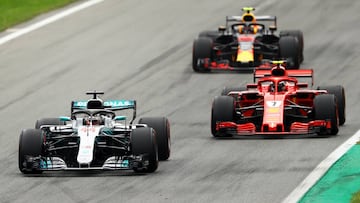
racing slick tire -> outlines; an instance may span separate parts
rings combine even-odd
[[[37,120],[35,124],[35,129],[41,129],[39,128],[43,125],[65,125],[65,122],[64,121],[60,121],[60,119],[58,118],[43,118],[38,120]]]
[[[41,156],[42,155],[43,147],[43,138],[41,134],[41,130],[37,129],[26,129],[21,132],[19,140],[18,161],[19,170],[23,173],[26,174],[39,174],[43,172],[42,170],[38,170],[38,169],[27,166],[26,160],[26,156],[37,157]]]
[[[221,94],[223,96],[225,96],[229,94],[230,92],[235,91],[245,91],[248,89],[245,87],[229,87],[225,86],[222,91]]]
[[[215,41],[220,35],[219,31],[213,30],[209,30],[205,31],[202,31],[199,35],[198,37],[200,38],[203,37],[207,37],[211,39],[213,40],[211,41]]]
[[[171,150],[170,127],[169,121],[167,118],[163,117],[145,117],[139,119],[139,124],[145,124],[154,129],[156,134],[156,138],[158,149],[158,157],[160,161],[166,160],[169,158]]]
[[[215,131],[216,130],[216,123],[220,121],[221,122],[232,121],[234,120],[235,108],[235,102],[233,97],[229,96],[216,96],[212,104],[211,119],[211,131],[213,136],[216,137],[228,137],[233,135],[225,133]]]
[[[321,90],[327,90],[328,93],[331,94],[335,95],[338,109],[339,119],[339,125],[341,126],[345,123],[346,119],[346,109],[345,92],[344,87],[339,85],[335,85],[337,86],[320,86],[316,89]]]
[[[299,44],[298,40],[293,36],[282,36],[284,37],[280,37],[279,44],[280,53],[280,57],[286,59],[288,64],[289,69],[299,69],[301,61],[300,45]]]
[[[331,122],[331,128],[330,132],[322,132],[318,133],[321,135],[325,134],[336,135],[338,132],[339,126],[336,101],[335,95],[329,94],[322,94],[316,96],[313,102],[314,102],[313,109],[314,107],[314,114],[315,120],[330,120]]]
[[[130,139],[131,143],[131,150],[133,155],[135,156],[146,155],[148,159],[149,163],[147,167],[148,168],[136,168],[132,169],[136,172],[145,173],[151,173],[157,170],[158,166],[158,155],[155,131],[153,128],[145,127],[143,128],[138,128],[134,129],[131,133]]]
[[[211,70],[204,67],[200,64],[198,64],[199,59],[206,59],[206,58],[211,60],[212,58],[212,46],[213,42],[210,38],[206,37],[201,37],[196,39],[195,38],[193,45],[193,57],[192,62],[193,70],[196,72],[208,72]]]
[[[299,43],[300,47],[300,51],[301,55],[300,54],[301,59],[300,57],[300,62],[303,62],[304,58],[303,54],[304,46],[304,41],[303,32],[300,30],[283,30],[285,31],[280,31],[280,37],[285,36],[292,36],[296,37]]]

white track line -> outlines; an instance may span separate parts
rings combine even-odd
[[[64,11],[45,19],[29,26],[19,30],[15,32],[0,38],[0,45],[2,45],[18,37],[35,30],[40,28],[46,25],[54,22],[60,19],[70,15],[81,10],[101,2],[105,0],[90,0],[83,3],[74,7],[72,7]]]
[[[283,200],[283,203],[295,203],[299,201],[305,194],[328,170],[335,162],[339,159],[353,146],[359,141],[360,137],[360,131],[359,129],[356,133],[334,151],[324,160],[299,184],[287,198]]]

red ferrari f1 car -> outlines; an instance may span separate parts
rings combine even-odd
[[[212,105],[211,122],[211,129],[213,137],[224,137],[238,135],[274,135],[279,136],[295,134],[335,135],[338,133],[339,125],[345,124],[345,92],[343,87],[338,85],[334,86],[319,87],[315,89],[308,88],[308,83],[299,82],[300,78],[311,78],[313,84],[313,69],[287,70],[282,66],[283,61],[277,61],[272,69],[256,69],[254,72],[254,80],[255,84],[249,84],[245,87],[225,87],[222,92],[222,96],[217,96],[213,101]]]
[[[281,31],[278,36],[274,33],[277,29],[276,16],[256,16],[251,12],[256,9],[250,7],[243,8],[244,12],[242,16],[226,16],[226,26],[220,26],[217,31],[202,31],[194,41],[193,46],[193,57],[192,64],[194,72],[207,72],[213,70],[242,70],[253,69],[261,64],[262,59],[267,59],[282,58],[287,60],[289,69],[298,69],[304,59],[303,54],[304,44],[303,33],[299,30],[293,30]]]

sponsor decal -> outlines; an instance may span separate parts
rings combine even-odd
[[[268,107],[280,107],[282,103],[282,101],[267,101],[266,104]]]
[[[108,100],[110,101],[105,101],[104,104],[105,106],[118,107],[127,107],[134,106],[134,101],[130,100]]]
[[[87,104],[87,101],[74,101],[73,106],[74,107],[82,108],[86,108]]]
[[[271,107],[267,109],[268,113],[279,113],[280,112],[280,108],[277,107],[273,108],[275,107]]]

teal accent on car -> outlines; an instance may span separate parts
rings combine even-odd
[[[113,119],[116,121],[126,120],[127,117],[125,116],[117,116]]]
[[[104,106],[111,106],[112,108],[125,107],[134,107],[135,105],[135,104],[134,100],[109,100],[104,102]]]
[[[100,132],[107,135],[113,135],[113,132],[111,128],[104,127],[102,128],[101,128]]]
[[[121,164],[121,167],[126,168],[130,167],[129,166],[129,161],[127,160],[123,160]]]
[[[71,118],[70,117],[62,116],[58,118],[60,119],[60,121],[66,122],[67,121],[71,121]]]
[[[87,101],[74,101],[73,104],[73,108],[86,108],[87,106]]]

